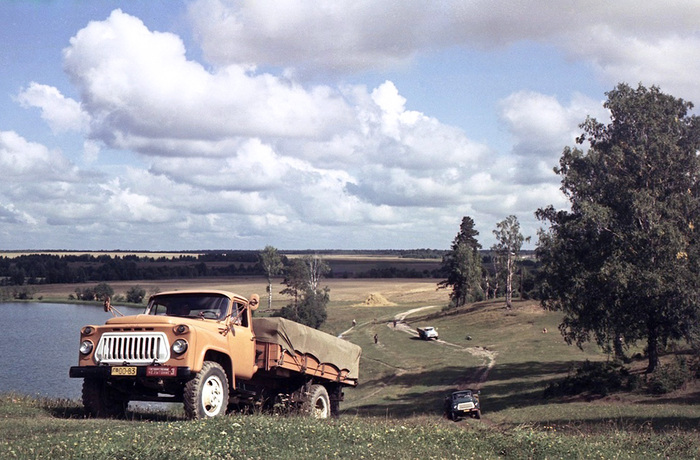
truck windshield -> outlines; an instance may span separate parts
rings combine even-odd
[[[163,315],[183,317],[195,317],[207,319],[215,319],[220,320],[225,318],[230,304],[230,300],[227,296],[212,294],[171,294],[153,297],[147,306],[146,314],[155,315]]]

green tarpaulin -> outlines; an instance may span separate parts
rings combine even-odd
[[[342,370],[347,368],[349,379],[359,379],[359,364],[361,353],[361,347],[326,333],[283,318],[273,317],[275,318],[253,318],[253,328],[256,338],[261,341],[279,344],[289,353],[307,354],[312,355],[322,363],[332,364]]]

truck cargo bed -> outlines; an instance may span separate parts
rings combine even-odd
[[[351,386],[357,386],[359,374],[360,347],[347,341],[283,318],[253,318],[253,326],[256,342],[256,364],[261,371],[280,371],[284,369]]]

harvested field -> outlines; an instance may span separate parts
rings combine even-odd
[[[431,279],[325,279],[321,284],[330,288],[331,303],[346,303],[351,305],[378,306],[424,304],[446,304],[449,300],[449,290],[437,290],[437,280]],[[246,296],[255,293],[259,294],[264,305],[267,299],[265,278],[259,277],[241,277],[239,278],[211,278],[127,281],[111,281],[107,283],[114,289],[115,295],[125,295],[128,289],[137,285],[145,289],[148,293],[171,290],[200,289],[204,288],[228,290]],[[76,288],[94,287],[98,282],[77,284],[57,284],[35,285],[36,291],[34,298],[42,297],[46,300],[67,300],[69,295],[74,294]],[[281,283],[282,279],[278,278],[273,285],[273,299],[275,303],[286,303],[289,298],[278,293],[285,287]],[[365,304],[371,294],[377,299],[369,304]]]

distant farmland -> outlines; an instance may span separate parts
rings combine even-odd
[[[237,277],[264,276],[264,271],[259,262],[257,250],[184,251],[75,251],[43,250],[39,251],[0,251],[0,283],[4,286],[73,283],[82,283],[96,281],[129,281],[215,277]],[[330,250],[322,252],[308,251],[280,251],[282,256],[289,259],[299,258],[311,254],[319,254],[332,269],[327,278],[441,278],[441,250],[342,251]]]

